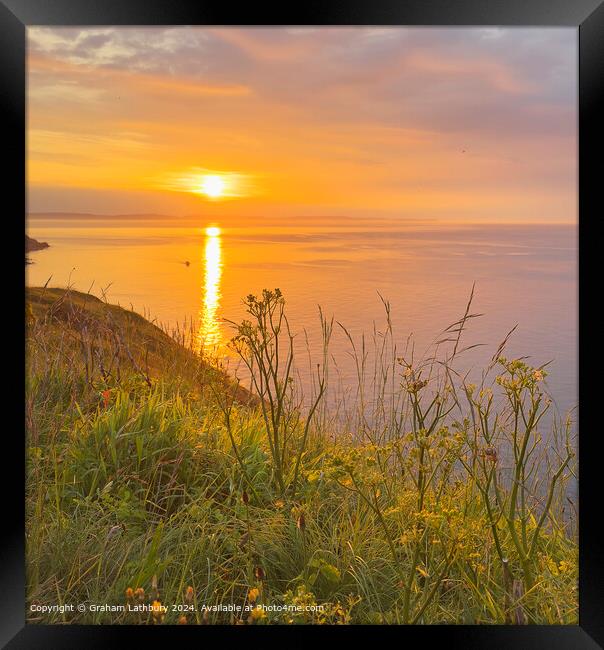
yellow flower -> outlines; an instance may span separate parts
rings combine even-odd
[[[249,590],[248,595],[248,599],[250,603],[255,603],[260,593],[258,588],[253,588]]]
[[[570,568],[570,563],[564,560],[559,563],[558,568],[561,573],[563,573],[567,572]]]
[[[162,621],[165,615],[164,609],[163,609],[160,601],[154,600],[151,606],[153,618],[157,621]]]
[[[264,610],[261,606],[256,606],[252,611],[250,614],[250,619],[253,621],[257,621],[266,618],[266,614]]]

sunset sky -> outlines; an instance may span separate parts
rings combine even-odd
[[[280,28],[99,28],[28,28],[28,208],[30,212],[159,213],[176,216],[208,215],[227,220],[264,215],[287,219],[298,215],[369,216],[492,222],[572,222],[576,221],[577,74],[576,29]]]

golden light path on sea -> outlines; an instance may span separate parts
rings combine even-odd
[[[203,296],[199,319],[200,323],[197,338],[197,350],[209,352],[214,351],[221,345],[221,334],[219,321],[217,315],[221,297],[221,290],[220,286],[222,271],[221,232],[219,227],[212,226],[205,229]]]

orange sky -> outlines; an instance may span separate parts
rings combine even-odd
[[[575,29],[277,28],[267,29],[143,28],[29,28],[28,33],[28,196],[30,212],[153,213],[214,216],[225,219],[261,215],[287,218],[298,215],[388,216],[486,222],[575,222],[576,216],[576,33]],[[191,178],[222,174],[237,189],[219,201],[190,191]]]

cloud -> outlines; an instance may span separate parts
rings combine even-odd
[[[85,155],[83,142],[89,143],[90,169],[96,164],[98,175],[84,177],[74,162],[72,176],[80,187],[98,179],[107,185],[118,168],[120,184],[128,177],[137,192],[148,178],[195,168],[242,170],[266,179],[265,197],[271,195],[282,204],[307,201],[312,205],[337,206],[340,213],[364,205],[394,210],[396,205],[444,205],[456,190],[464,207],[471,192],[482,198],[487,187],[495,203],[509,192],[511,209],[518,211],[524,195],[528,212],[535,213],[536,195],[542,196],[542,212],[567,210],[574,202],[576,153],[577,53],[576,30],[569,28],[402,28],[393,27],[275,28],[131,27],[71,28],[28,27],[30,127],[56,146],[56,161],[65,153],[65,161],[53,171],[51,147],[31,151],[31,182],[59,182],[68,186],[67,161]],[[138,133],[122,148],[114,170],[105,167],[123,133]]]
[[[383,124],[438,130],[490,128],[488,113],[494,114],[497,129],[514,133],[561,126],[576,103],[576,37],[572,29],[346,28],[251,28],[247,29],[182,27],[178,28],[30,28],[28,32],[31,57],[41,54],[72,65],[148,75],[144,81],[154,88],[202,94],[206,92],[253,93],[292,110],[302,107],[315,118],[336,122],[379,122]],[[544,106],[549,122],[544,123],[532,108]],[[82,84],[94,84],[90,74]]]

